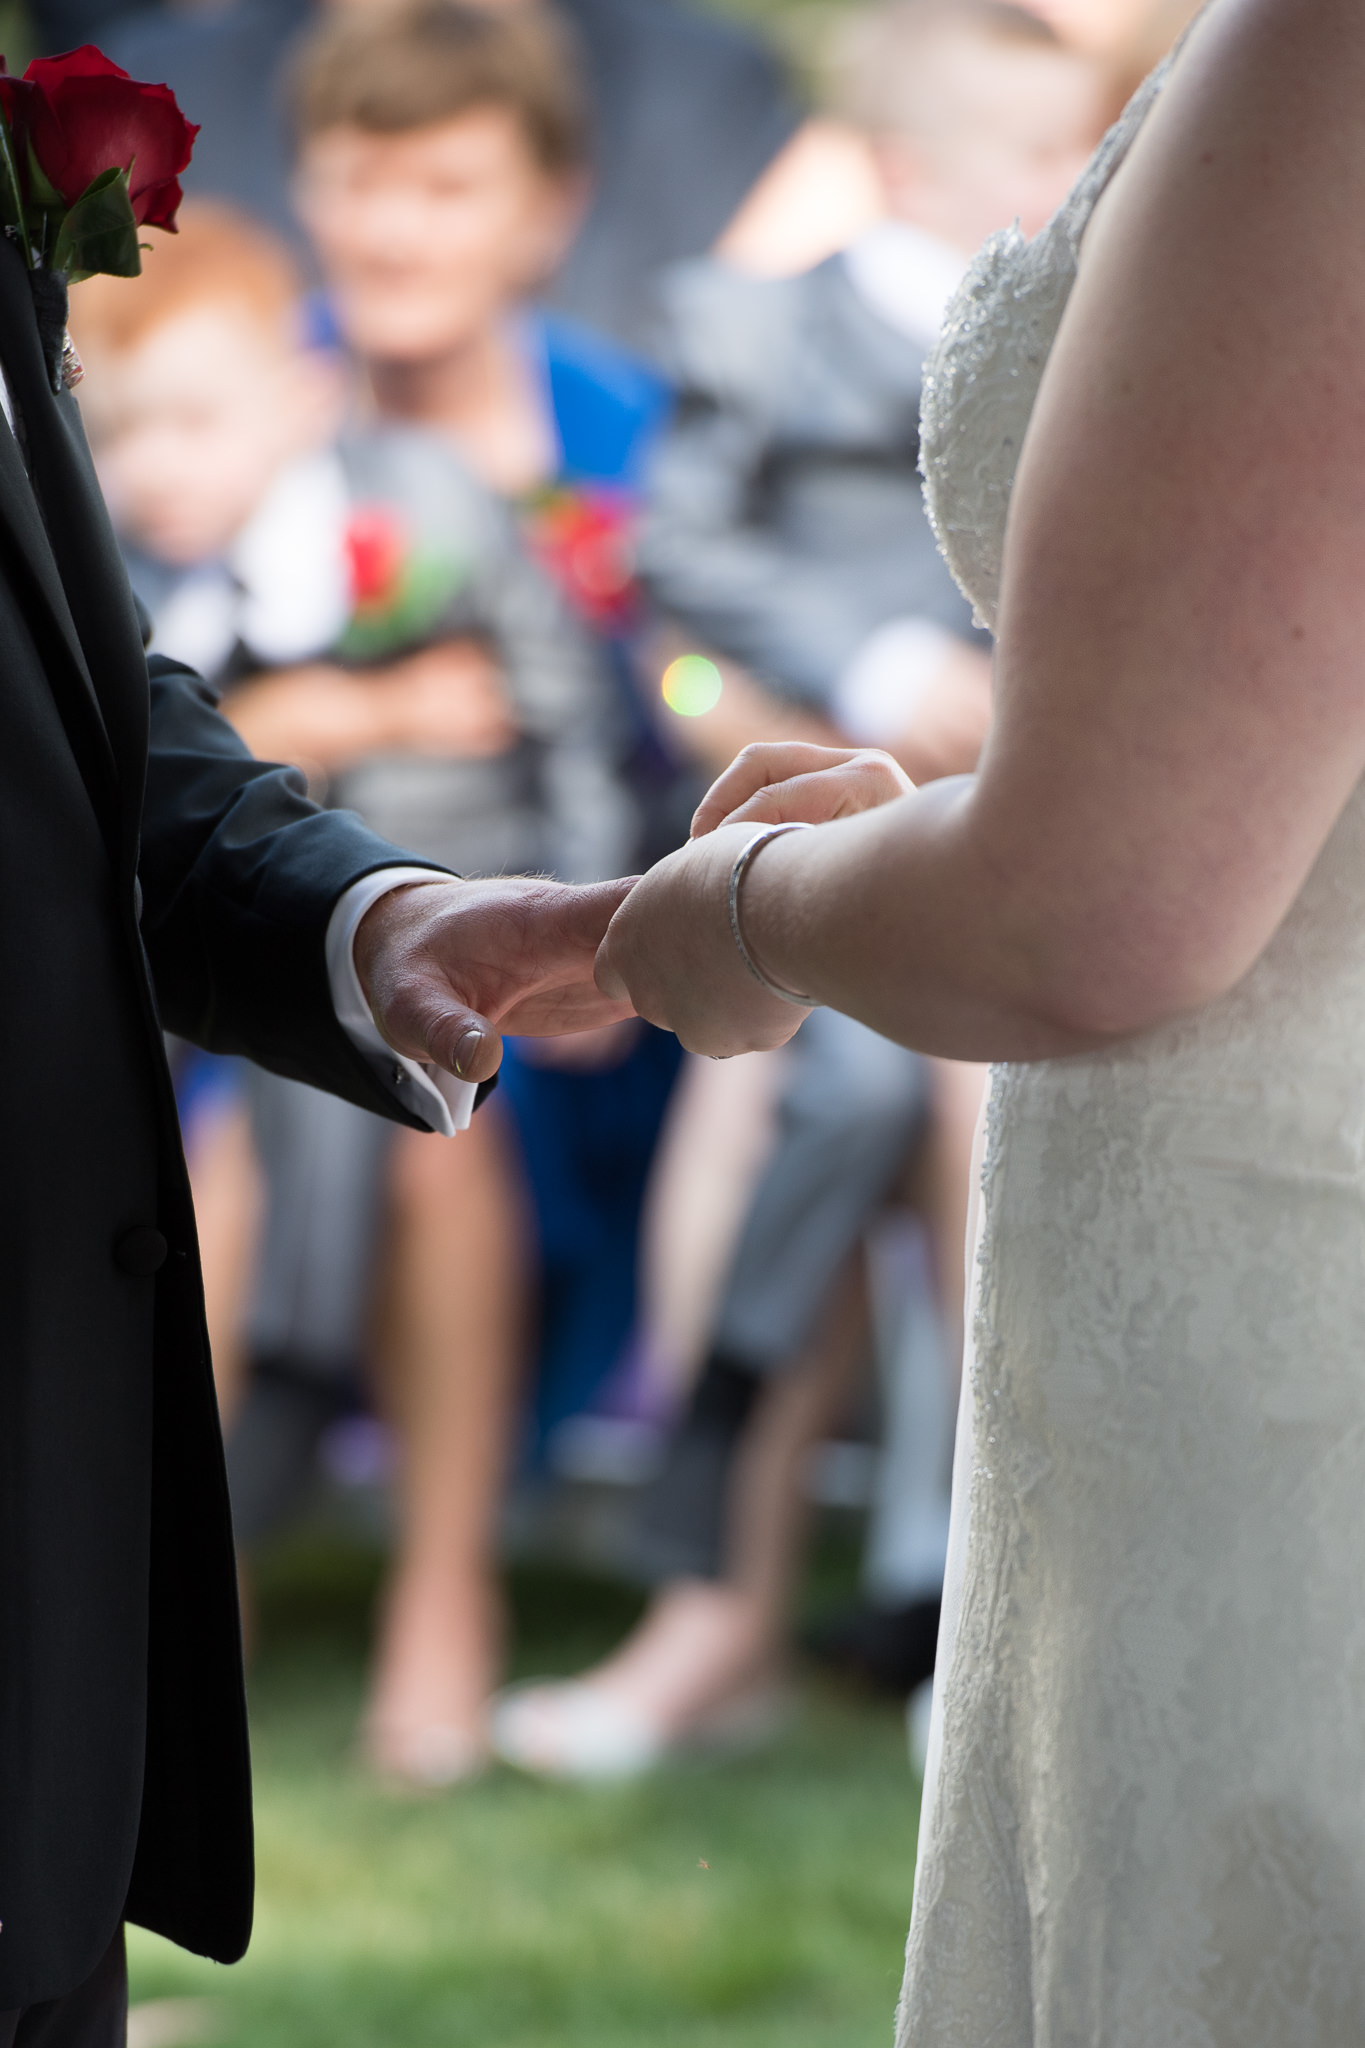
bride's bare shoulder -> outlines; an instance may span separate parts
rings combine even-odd
[[[1365,195],[1365,123],[1359,118],[1365,86],[1365,9],[1358,0],[1212,0],[1187,37],[1159,99],[1125,164],[1101,202],[1086,238],[1087,268],[1107,242],[1128,242],[1155,210],[1163,238],[1172,239],[1176,209],[1196,228],[1198,201],[1233,207],[1252,229],[1267,235],[1277,221],[1291,216],[1313,242],[1339,235],[1345,194]]]
[[[1233,985],[1285,914],[1345,801],[1365,773],[1365,690],[1361,690],[1360,565],[1365,559],[1365,377],[1358,367],[1365,306],[1365,9],[1360,0],[1216,0],[1194,32],[1086,237],[1085,259],[1045,372],[1018,470],[1005,549],[997,668],[999,712],[987,764],[1018,764],[1018,786],[1038,790],[1060,856],[1097,874],[1097,849],[1137,847],[1129,900],[1147,905],[1159,943],[1134,953],[1139,978],[1171,982],[1175,1009]],[[1215,878],[1192,893],[1190,875]]]
[[[1131,518],[1133,492],[1175,496],[1187,505],[1180,525],[1205,528],[1212,504],[1247,517],[1254,502],[1270,515],[1292,502],[1306,530],[1330,502],[1343,522],[1320,567],[1334,573],[1341,548],[1363,544],[1361,479],[1365,474],[1365,378],[1354,373],[1365,316],[1365,7],[1362,0],[1214,0],[1194,31],[1086,236],[1084,262],[1040,392],[1014,497],[1014,556],[1043,501],[1089,545],[1094,501],[1107,501],[1116,545],[1141,550],[1143,535]],[[1198,555],[1207,543],[1204,530],[1184,535]]]

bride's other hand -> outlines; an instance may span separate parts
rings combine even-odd
[[[839,749],[802,742],[778,742],[747,745],[712,786],[695,813],[690,830],[694,841],[727,824],[823,823],[877,807],[913,791],[915,786],[892,756],[875,748]]]
[[[608,1002],[629,1003],[643,1019],[674,1032],[687,1050],[715,1057],[778,1047],[792,1036],[809,1011],[768,995],[743,963],[730,929],[728,901],[731,868],[752,834],[752,826],[744,824],[713,829],[655,865],[639,882],[614,916],[597,955],[596,984]]]

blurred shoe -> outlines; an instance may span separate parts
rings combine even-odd
[[[468,1730],[452,1725],[438,1724],[402,1729],[384,1729],[371,1724],[363,1737],[363,1756],[366,1767],[376,1778],[398,1789],[435,1792],[473,1781],[487,1770],[490,1760],[487,1744]]]
[[[933,1674],[939,1625],[940,1603],[936,1597],[896,1607],[859,1606],[844,1610],[813,1626],[803,1637],[803,1646],[814,1659],[897,1697],[906,1698]]]
[[[491,1726],[492,1749],[505,1762],[528,1774],[557,1781],[604,1785],[631,1782],[676,1761],[731,1759],[761,1748],[777,1736],[790,1714],[790,1698],[785,1688],[769,1684],[710,1709],[679,1734],[669,1736],[617,1692],[582,1681],[533,1681],[506,1689],[494,1702]]]

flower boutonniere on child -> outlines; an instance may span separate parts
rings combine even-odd
[[[21,78],[9,74],[0,57],[0,226],[21,251],[29,273],[49,377],[55,392],[78,381],[81,366],[66,332],[68,283],[99,273],[133,278],[141,271],[140,228],[154,226],[173,233],[181,197],[180,176],[188,166],[198,127],[184,119],[168,86],[137,82],[91,45],[57,57],[35,59]]]

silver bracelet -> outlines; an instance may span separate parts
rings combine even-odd
[[[729,922],[738,952],[750,974],[768,994],[790,1004],[804,1008],[820,1007],[816,999],[785,989],[768,978],[756,963],[747,946],[742,932],[739,910],[740,887],[748,868],[759,849],[772,838],[797,830],[812,829],[807,821],[794,821],[761,828],[747,842],[736,857],[730,872],[728,891]]]

